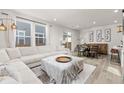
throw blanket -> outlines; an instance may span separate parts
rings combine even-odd
[[[51,80],[53,80],[58,84],[70,84],[73,80],[78,78],[79,71],[80,73],[83,69],[83,60],[85,59],[81,58],[68,55],[57,55],[55,56],[51,56],[43,59],[41,65],[42,70],[44,70],[49,76]],[[62,63],[56,62],[56,58],[60,56],[68,56],[72,58],[72,61],[71,61],[67,63]]]

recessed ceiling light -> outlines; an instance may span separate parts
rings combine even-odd
[[[58,19],[54,18],[53,20],[56,21]]]
[[[96,24],[96,21],[93,21],[93,24]]]
[[[114,23],[117,23],[119,21],[115,20],[114,19]]]
[[[113,13],[116,13],[120,11],[117,9],[113,11],[115,12]]]

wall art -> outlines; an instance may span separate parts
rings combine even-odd
[[[96,30],[96,40],[97,42],[101,42],[102,40],[102,30],[100,29],[98,30]]]
[[[93,42],[94,40],[94,32],[92,30],[89,34],[89,42]]]
[[[111,40],[111,30],[112,29],[108,28],[104,30],[104,38],[106,42],[110,42]]]

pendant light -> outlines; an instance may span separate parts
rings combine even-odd
[[[122,23],[122,25],[119,25],[117,26],[117,32],[123,32],[124,31],[124,22]],[[122,10],[122,14],[124,18],[124,10]],[[124,21],[124,20],[123,20]]]
[[[0,25],[0,31],[6,31],[7,29],[7,28],[3,23],[3,19],[2,22]]]
[[[117,28],[117,32],[123,32],[123,26],[122,25],[118,25]]]
[[[7,31],[7,29],[11,29],[11,30],[15,31],[16,27],[15,21],[11,18],[0,17],[2,18],[0,18],[2,21],[0,25],[0,31]],[[4,20],[10,22],[10,26],[8,28],[7,23],[5,26],[4,22],[3,24]],[[3,15],[5,13],[0,13]],[[8,15],[8,14],[7,13],[7,15]],[[8,24],[9,24],[9,23],[8,22]]]
[[[16,27],[15,23],[12,23],[11,27],[12,29],[16,29]]]
[[[16,25],[14,20],[12,18],[11,21],[11,29],[14,30],[16,29]],[[13,21],[14,21],[14,22],[13,23]]]

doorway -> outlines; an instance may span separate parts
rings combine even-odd
[[[64,47],[70,49],[71,51],[72,47],[72,33],[70,32],[64,32],[63,35]]]

